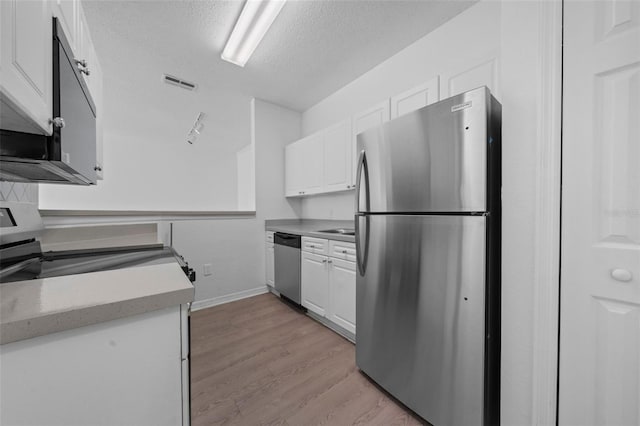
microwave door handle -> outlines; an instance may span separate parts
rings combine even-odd
[[[355,210],[356,214],[362,212],[360,205],[360,198],[362,182],[362,175],[364,171],[365,199],[365,213],[370,211],[369,183],[368,170],[368,166],[365,151],[361,150],[359,155],[357,167],[356,183],[355,198]]]

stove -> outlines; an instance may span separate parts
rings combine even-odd
[[[0,283],[4,283],[36,279],[128,268],[176,262],[191,282],[195,281],[195,273],[184,259],[173,248],[157,244],[57,251],[42,251],[41,244],[38,238],[43,229],[42,221],[35,206],[18,203],[0,202]]]

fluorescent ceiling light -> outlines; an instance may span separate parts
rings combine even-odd
[[[247,0],[223,51],[221,55],[222,59],[237,65],[243,67],[246,63],[283,7],[286,0]]]

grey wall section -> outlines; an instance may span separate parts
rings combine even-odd
[[[228,218],[174,222],[173,241],[175,249],[186,258],[199,275],[196,284],[196,302],[200,302],[239,296],[265,287],[265,219],[290,218],[298,218],[300,210],[300,200],[289,200],[284,197],[284,146],[300,137],[301,131],[301,114],[261,100],[253,100],[251,104],[253,142],[255,146],[256,204],[256,216],[247,218]],[[212,264],[212,276],[203,276],[204,264]]]

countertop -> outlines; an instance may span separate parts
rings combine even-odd
[[[282,232],[304,236],[349,242],[355,242],[355,236],[329,233],[318,232],[321,230],[343,228],[354,229],[354,221],[334,220],[306,219],[279,219],[277,220],[265,220],[265,227],[266,231]]]
[[[48,334],[157,310],[194,301],[194,288],[176,262],[114,270],[7,283],[0,285],[0,344],[8,343]]]

